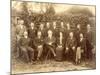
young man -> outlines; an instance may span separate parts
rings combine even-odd
[[[25,31],[22,38],[20,40],[20,48],[25,60],[26,60],[27,63],[31,62],[32,63],[34,59],[34,49],[29,46],[30,40],[29,36],[28,38],[28,33],[29,32]]]
[[[80,64],[81,60],[82,59],[86,59],[85,58],[86,53],[85,55],[86,51],[86,40],[81,32],[79,35],[79,39],[77,45],[76,58],[76,64]],[[82,57],[83,57],[84,58],[82,58]]]
[[[60,30],[59,35],[59,36],[56,40],[56,47],[57,45],[56,50],[56,60],[61,61],[63,57],[64,48],[65,42],[64,36],[62,32]]]
[[[37,37],[35,39],[35,43],[36,49],[38,53],[37,56],[37,60],[40,60],[43,50],[44,41],[42,35],[41,31],[38,31],[37,33]]]
[[[77,43],[75,38],[73,32],[71,32],[70,31],[69,36],[66,41],[66,48],[65,53],[69,55],[66,56],[69,56],[70,59],[73,59],[71,60],[75,62],[75,58],[76,50]]]
[[[53,32],[50,30],[48,30],[48,35],[45,39],[45,42],[47,50],[50,50],[52,53],[54,57],[56,57],[55,48],[55,44],[56,40],[54,36],[53,37]]]

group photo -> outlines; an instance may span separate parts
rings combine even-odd
[[[63,4],[57,3],[40,2],[26,1],[21,1],[13,0],[15,1],[11,1],[11,73],[14,74],[34,73],[49,72],[54,72],[69,71],[88,70],[92,69],[96,69],[96,7],[92,5],[82,5],[62,3]]]

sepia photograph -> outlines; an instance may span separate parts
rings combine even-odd
[[[11,10],[10,8],[11,14],[11,74],[22,74],[35,73],[54,72],[61,72],[74,71],[91,70],[95,70],[96,68],[96,6],[94,5],[90,5],[72,4],[62,3],[42,2],[28,1],[12,0],[11,3]]]

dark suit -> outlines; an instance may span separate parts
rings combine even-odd
[[[93,44],[92,45],[93,41],[92,31],[86,32],[86,36],[85,34],[86,38],[86,42],[87,52],[86,51],[87,55],[87,58],[90,59],[92,58],[92,54]]]
[[[79,38],[77,45],[76,58],[76,62],[81,59],[82,56],[82,59],[85,59],[86,55],[86,39],[84,38],[80,39],[82,38]]]
[[[32,29],[33,28],[29,28],[28,33],[29,37],[31,41],[30,42],[30,46],[33,48],[35,48],[34,44],[34,40],[36,36],[36,28]]]
[[[36,49],[38,52],[37,58],[40,59],[41,55],[42,55],[44,42],[43,37],[38,38],[37,36],[35,39],[34,45],[35,44]]]
[[[46,48],[52,52],[54,56],[56,56],[55,49],[55,44],[56,40],[55,37],[51,37],[51,38],[48,37],[46,38],[45,39]]]
[[[68,49],[67,53],[68,55],[66,56],[70,56],[68,57],[74,61],[75,61],[76,48],[77,44],[76,40],[73,36],[72,40],[70,37],[68,37],[66,42],[66,46]],[[73,48],[74,46],[74,50]]]
[[[30,40],[29,38],[24,38],[24,37],[20,39],[20,48],[22,53],[26,59],[27,62],[32,61],[34,58],[34,49],[29,46]]]

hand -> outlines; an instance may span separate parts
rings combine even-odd
[[[66,47],[66,50],[68,50],[68,47]]]
[[[69,52],[68,51],[68,47],[66,47],[65,53]]]
[[[51,41],[50,43],[47,44],[52,45]]]
[[[61,48],[63,46],[60,45],[57,47]]]
[[[38,47],[38,48],[42,48],[42,45],[41,45],[39,46]]]
[[[75,47],[73,45],[72,49],[75,50]]]
[[[84,51],[82,48],[81,50],[82,54]]]

